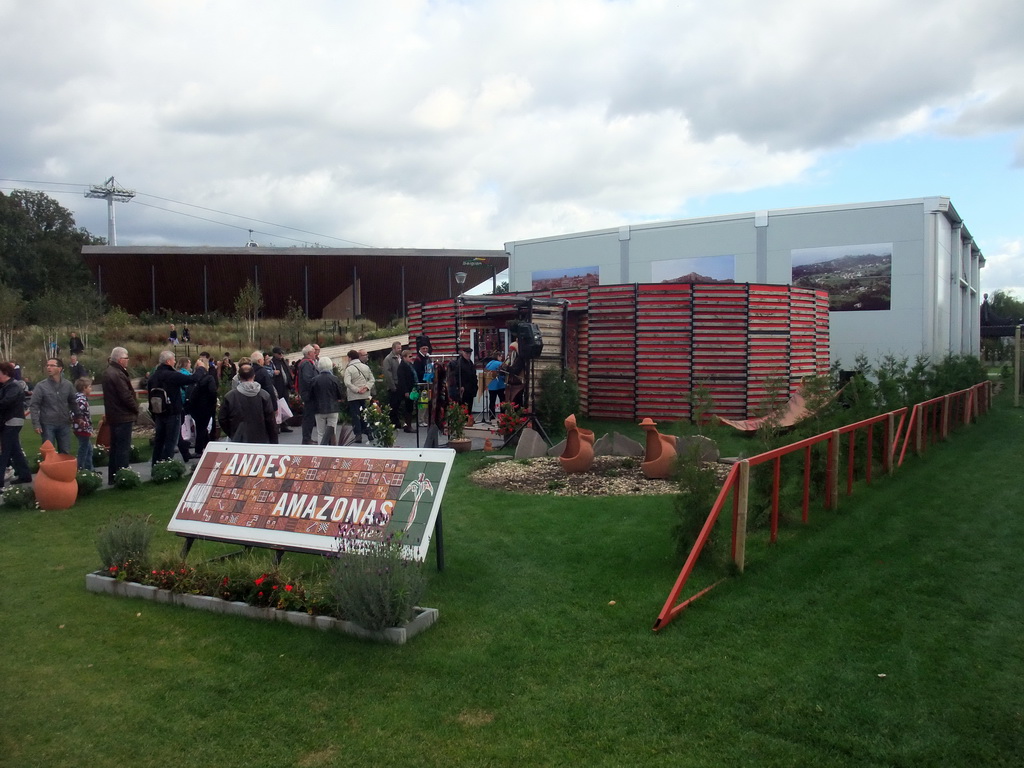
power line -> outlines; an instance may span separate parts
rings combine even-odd
[[[198,205],[183,202],[146,193],[137,193],[140,195],[180,205],[186,206],[219,214],[267,225],[302,233],[341,241],[364,247],[375,247],[373,246],[344,238],[313,232],[285,225],[222,211]]]
[[[371,248],[375,246],[335,236],[312,232],[298,228],[206,207],[142,192],[137,192],[135,203],[173,214],[185,216],[210,223],[246,231],[250,228],[154,205],[143,203],[136,198],[143,196],[171,203],[270,226],[316,237],[330,239],[363,247]],[[92,186],[88,184],[20,179],[0,178],[0,182],[42,185],[54,185],[85,188]],[[308,240],[289,237],[259,230],[252,230],[260,234],[306,244]],[[70,190],[39,189],[29,191],[38,191],[59,194],[69,194]],[[0,189],[15,190],[20,189],[13,187],[0,187]]]
[[[248,232],[253,232],[270,237],[274,237],[295,242],[304,243],[309,242],[303,240],[282,235],[276,235],[269,232],[258,230],[254,230],[250,228],[218,221],[197,215],[180,211],[176,211],[136,200],[136,204],[142,206],[208,222],[218,224],[222,226],[233,228]]]

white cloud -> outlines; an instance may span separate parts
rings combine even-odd
[[[864,0],[856,5],[785,0],[599,2],[595,0],[451,1],[442,0],[314,1],[292,4],[269,0],[109,0],[93,6],[73,0],[0,1],[0,26],[11,31],[0,51],[0,98],[6,109],[0,129],[0,171],[9,178],[95,183],[115,174],[120,182],[143,192],[374,245],[500,248],[503,241],[685,215],[693,202],[726,192],[748,192],[807,182],[832,149],[941,131],[958,137],[1020,131],[1024,122],[1024,60],[1017,37],[1024,24],[1024,5],[1014,0],[978,0],[966,12],[959,0]],[[245,242],[247,222],[228,219],[236,231],[129,203],[118,210],[120,242]],[[104,233],[102,205],[77,201],[78,222]],[[258,238],[283,243],[315,237],[278,230]]]

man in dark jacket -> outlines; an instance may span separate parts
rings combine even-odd
[[[254,350],[250,356],[250,362],[253,367],[254,375],[254,379],[261,387],[271,395],[276,412],[276,402],[277,398],[273,372],[273,368],[264,365],[264,356],[261,350]]]
[[[176,356],[172,350],[163,350],[159,357],[159,364],[149,379],[148,384],[152,412],[152,402],[154,398],[154,390],[163,390],[165,396],[162,413],[152,413],[156,429],[152,461],[153,465],[160,461],[173,459],[180,435],[183,405],[182,387],[192,384],[192,376],[178,371],[175,367]]]
[[[210,440],[210,424],[216,413],[217,389],[217,382],[214,374],[210,371],[208,358],[201,357],[197,360],[193,375],[193,383],[189,397],[188,406],[189,412],[196,424],[195,456],[201,456]]]
[[[452,399],[465,405],[471,414],[478,389],[478,383],[476,367],[470,355],[470,349],[462,346],[459,350],[459,355],[453,362],[453,374],[449,374],[449,389]]]
[[[292,375],[290,366],[284,356],[284,350],[280,347],[274,347],[272,351],[271,367],[273,372],[274,385],[277,398],[288,400],[288,394],[292,384]],[[278,430],[283,433],[293,431],[282,421]]]
[[[25,418],[25,394],[28,386],[22,381],[14,379],[14,364],[4,361],[0,366],[0,488],[4,483],[4,476],[9,465],[13,466],[15,477],[15,483],[28,483],[32,481],[31,471],[20,443],[20,434]]]
[[[134,389],[127,372],[129,357],[127,350],[122,347],[115,347],[111,352],[107,369],[102,374],[101,383],[104,400],[104,417],[110,431],[110,454],[108,468],[108,484],[112,485],[117,471],[130,465],[130,452],[133,426],[139,414],[139,408]]]
[[[72,354],[70,357],[69,380],[74,384],[78,379],[88,377],[90,372],[78,358],[77,354]]]
[[[417,389],[417,378],[413,362],[415,355],[410,349],[404,352],[396,373],[396,403],[395,408],[400,422],[404,424],[404,431],[409,432],[415,432],[415,410],[417,406],[410,398],[410,394]]]
[[[241,364],[238,369],[239,385],[226,395],[220,409],[219,424],[226,435],[234,442],[259,443],[279,443],[275,420],[275,411],[270,395],[254,380],[255,374],[252,364]]]
[[[318,349],[313,345],[308,345],[302,349],[303,357],[299,362],[296,370],[297,388],[303,404],[302,422],[301,429],[302,444],[314,444],[313,438],[313,432],[316,426],[315,411],[312,407],[307,407],[311,386],[317,374],[316,361]]]

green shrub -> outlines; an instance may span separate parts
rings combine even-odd
[[[104,446],[96,443],[93,447],[93,461],[94,467],[106,467],[109,463],[109,450]]]
[[[540,390],[537,400],[537,417],[551,438],[559,437],[565,434],[564,420],[570,415],[577,413],[580,407],[579,390],[573,374],[569,369],[546,368],[541,375],[539,384]]]
[[[149,461],[152,455],[152,446],[148,444],[143,447],[137,444],[133,443],[130,448],[130,463],[141,463],[147,461]]]
[[[699,447],[695,447],[686,455],[680,456],[675,465],[673,475],[681,491],[673,498],[673,506],[676,516],[676,522],[671,531],[677,555],[684,560],[695,543],[717,498],[721,485],[713,466],[699,460]],[[728,555],[720,540],[719,531],[723,529],[721,514],[701,554],[701,562],[722,566],[728,561]]]
[[[97,549],[102,566],[108,571],[119,575],[134,580],[147,570],[149,559],[149,549],[153,534],[154,527],[150,518],[146,516],[127,514],[115,518],[97,533]]]
[[[170,459],[158,462],[153,466],[151,477],[153,483],[158,484],[162,484],[179,480],[186,474],[187,468],[184,463],[176,459]]]
[[[31,484],[17,484],[6,487],[0,496],[3,506],[15,509],[20,509],[31,508],[35,506],[35,496],[33,488]]]
[[[118,470],[114,477],[114,487],[121,490],[129,490],[141,487],[142,483],[141,476],[134,470],[130,468],[123,468]]]
[[[90,495],[99,489],[103,483],[103,478],[99,473],[87,470],[79,470],[76,475],[76,479],[78,484],[78,496],[82,497]]]
[[[405,624],[412,618],[413,610],[425,593],[426,585],[421,562],[405,559],[400,535],[390,535],[381,542],[344,542],[341,550],[331,563],[329,577],[331,590],[339,616],[368,629],[377,630]]]

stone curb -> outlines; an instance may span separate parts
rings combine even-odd
[[[352,622],[327,616],[314,616],[303,612],[278,610],[274,608],[249,605],[243,602],[234,602],[211,596],[173,593],[169,590],[133,582],[121,581],[98,572],[86,574],[86,589],[92,592],[130,598],[142,599],[228,615],[268,621],[284,621],[297,626],[325,631],[332,631],[380,643],[403,645],[410,639],[435,624],[439,618],[439,611],[435,608],[416,607],[413,619],[403,627],[393,627],[382,630],[369,630]]]

